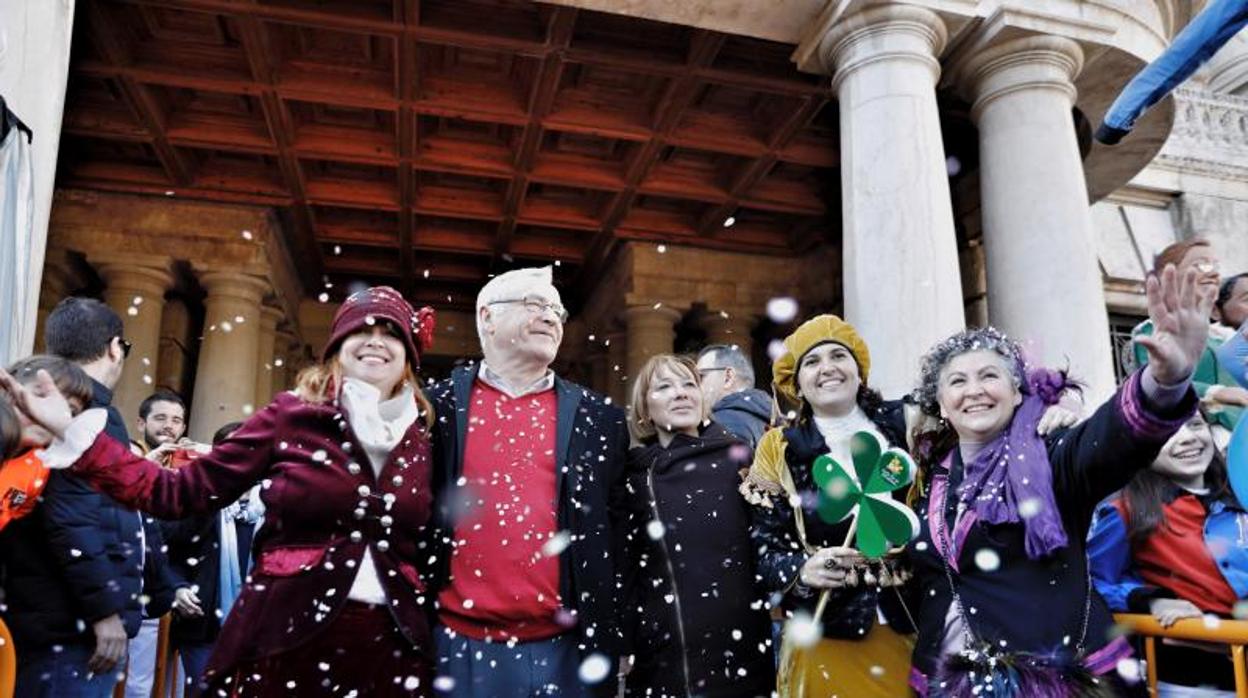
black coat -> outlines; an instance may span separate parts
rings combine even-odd
[[[753,538],[760,551],[759,571],[765,586],[772,592],[790,590],[807,559],[798,538],[793,508],[784,496],[772,497],[773,507],[753,507]],[[877,608],[881,609],[892,627],[900,632],[912,632],[912,625],[897,592],[891,589],[882,590],[865,584],[859,587],[830,590],[828,604],[821,619],[825,638],[856,639],[863,637],[876,624]],[[798,492],[815,494],[818,490],[811,473],[811,465],[818,456],[828,452],[826,442],[811,419],[785,429],[785,461]],[[817,514],[817,496],[803,497],[804,514],[803,518],[807,540],[816,547],[841,546],[849,530],[850,521],[827,524]],[[887,401],[864,411],[890,445],[906,444],[903,402]],[[788,592],[783,599],[783,607],[789,611],[800,609],[813,616],[820,594],[804,597]],[[903,499],[905,491],[895,493],[895,497]]]
[[[1055,498],[1069,544],[1046,558],[1034,560],[1027,558],[1022,524],[972,525],[959,550],[956,583],[966,609],[975,608],[971,623],[979,639],[990,642],[1006,641],[1010,650],[1067,654],[1077,645],[1088,589],[1085,543],[1091,516],[1097,503],[1126,484],[1136,471],[1151,464],[1161,447],[1193,412],[1198,399],[1192,390],[1177,408],[1160,414],[1148,406],[1134,377],[1082,424],[1050,436],[1047,441]],[[921,521],[921,534],[907,549],[916,575],[911,584],[919,628],[913,660],[914,668],[930,677],[937,667],[952,595],[945,571],[932,540],[932,526],[944,501],[945,481],[955,489],[962,480],[963,466],[959,452],[953,451],[950,473],[938,467],[932,475],[928,495],[915,506]],[[1085,650],[1092,655],[1111,641],[1112,616],[1099,594],[1092,589]],[[999,565],[984,570],[976,562],[976,553],[992,550]],[[951,531],[954,511],[950,506],[944,525]]]
[[[224,619],[219,616],[220,558],[221,532],[220,513],[215,512],[169,521],[161,521],[160,525],[167,547],[170,574],[174,588],[192,587],[199,599],[205,615],[196,617],[174,615],[170,632],[175,644],[213,642],[218,635]],[[233,523],[236,530],[241,576],[245,580],[254,528],[253,524]]]
[[[696,696],[731,698],[771,695],[775,687],[775,669],[766,592],[757,585],[754,553],[750,538],[750,510],[739,492],[740,469],[748,463],[749,446],[713,421],[696,437],[677,435],[666,448],[655,443],[632,449],[629,455],[629,478],[633,489],[646,497],[654,530],[648,531],[634,598],[627,604],[625,621],[632,629],[636,664],[626,678],[629,696]]]
[[[136,636],[143,616],[142,600],[147,599],[147,616],[164,615],[173,600],[157,526],[145,526],[139,514],[123,506],[67,471],[53,471],[33,513],[6,526],[0,537],[3,601],[0,614],[14,635],[16,647],[38,649],[64,643],[94,645],[93,623],[116,613],[120,616],[130,637]],[[124,444],[130,444],[120,414],[110,406],[111,392],[97,382],[90,407],[108,407],[107,434]],[[145,554],[139,543],[145,538],[148,544]]]
[[[623,412],[584,387],[556,378],[557,407],[556,456],[557,521],[559,530],[571,532],[571,543],[560,554],[560,592],[564,605],[576,613],[582,656],[602,652],[614,664],[620,648],[619,605],[630,553],[625,549],[635,539],[635,500],[626,490],[625,473],[628,438]],[[437,497],[430,534],[424,545],[430,549],[432,591],[435,596],[449,581],[450,558],[455,522],[455,502],[460,499],[459,481],[468,422],[468,402],[479,365],[472,364],[457,368],[449,379],[434,384],[426,391],[435,408],[433,488]],[[610,695],[610,679],[595,688]]]

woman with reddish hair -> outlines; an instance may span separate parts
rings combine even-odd
[[[103,435],[104,411],[90,409],[71,421],[66,403],[45,375],[28,390],[0,371],[0,382],[23,412],[58,437],[47,453],[48,466],[74,465],[72,471],[119,501],[167,520],[214,511],[236,500],[258,483],[267,516],[254,544],[256,565],[227,618],[198,689],[214,694],[245,696],[325,695],[430,696],[432,646],[421,567],[428,557],[418,543],[431,511],[429,426],[433,415],[416,379],[421,351],[429,347],[433,326],[432,310],[415,311],[394,289],[377,286],[350,296],[337,311],[320,363],[303,371],[293,392],[284,392],[206,454],[175,471],[131,454],[127,447]]]

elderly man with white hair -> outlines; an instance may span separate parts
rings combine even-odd
[[[562,340],[566,313],[548,267],[515,270],[499,275],[482,288],[476,302],[477,326],[484,359],[456,369],[451,377],[428,390],[438,416],[434,439],[435,530],[431,540],[437,610],[437,688],[451,695],[473,697],[612,695],[622,632],[618,620],[630,535],[643,516],[626,490],[623,479],[628,440],[623,412],[586,388],[561,379],[550,368]]]

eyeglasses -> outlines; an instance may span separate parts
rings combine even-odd
[[[123,354],[123,358],[128,358],[131,352],[133,347],[132,343],[121,337],[116,337],[118,340],[121,346]]]
[[[490,302],[489,305],[502,304],[508,304],[521,303],[528,312],[533,315],[541,315],[549,311],[553,312],[561,324],[566,323],[568,316],[566,309],[560,304],[547,301],[539,297],[532,296],[528,297],[515,299],[503,299]]]

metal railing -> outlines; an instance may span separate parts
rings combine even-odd
[[[1248,621],[1217,619],[1217,623],[1210,623],[1203,619],[1194,618],[1181,620],[1169,627],[1164,627],[1149,614],[1115,614],[1115,621],[1131,634],[1141,636],[1144,641],[1147,676],[1150,695],[1157,696],[1157,660],[1156,643],[1158,639],[1168,639],[1223,644],[1230,647],[1234,669],[1236,698],[1248,698],[1248,670],[1245,666],[1245,646],[1248,642]]]

